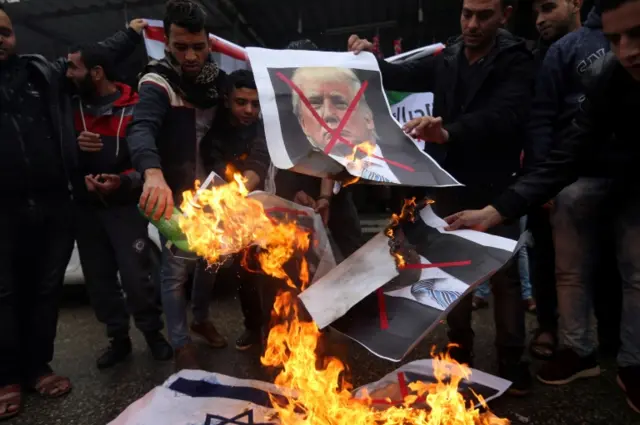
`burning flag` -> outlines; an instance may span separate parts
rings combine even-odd
[[[213,420],[236,423],[236,419],[246,415],[251,421],[263,424],[277,422],[284,425],[397,425],[406,424],[429,425],[484,425],[509,423],[488,413],[482,413],[475,406],[476,402],[484,403],[483,396],[472,394],[477,400],[467,402],[458,391],[460,384],[469,378],[469,369],[452,361],[448,356],[436,356],[432,362],[434,381],[412,381],[403,391],[403,398],[396,403],[390,398],[383,398],[389,404],[380,410],[379,402],[363,389],[356,398],[352,392],[352,385],[344,379],[345,365],[336,358],[326,357],[319,368],[316,350],[321,337],[321,330],[314,322],[301,320],[305,313],[297,299],[299,285],[303,288],[309,281],[307,257],[296,257],[297,253],[308,251],[311,246],[310,232],[300,225],[302,218],[282,221],[275,220],[269,213],[278,212],[278,208],[266,209],[263,202],[249,196],[242,177],[236,173],[231,183],[184,193],[179,225],[192,250],[212,264],[216,264],[223,257],[256,246],[258,262],[262,272],[286,281],[290,289],[277,296],[273,309],[274,325],[269,333],[262,364],[281,370],[275,380],[275,391],[261,392],[250,391],[242,398],[251,404],[265,405],[266,394],[271,412],[256,419],[252,409],[239,412],[231,418],[223,417],[217,411],[202,418],[204,424],[211,424]],[[226,398],[240,397],[240,389],[221,389],[214,377],[210,382],[193,383],[183,379],[175,380],[168,388],[175,392],[198,391]],[[410,220],[416,204],[411,200],[401,216],[393,218],[396,227],[404,220]],[[295,270],[296,276],[289,276],[284,265],[296,258],[300,259]],[[397,254],[396,258],[401,269],[408,266],[405,259]],[[154,425],[164,423],[165,417],[156,417]],[[144,424],[139,417],[132,416],[136,424]],[[170,422],[174,425],[194,422]]]

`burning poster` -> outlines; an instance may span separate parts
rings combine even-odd
[[[396,229],[392,240],[382,232],[303,293],[300,297],[306,308],[320,328],[330,326],[353,339],[378,356],[393,361],[400,361],[427,335],[455,304],[477,284],[485,281],[509,261],[518,248],[516,241],[471,230],[443,231],[446,223],[434,214],[430,207],[425,207],[413,222],[408,221]],[[400,262],[390,254],[390,243],[400,247]]]
[[[298,422],[292,418],[282,421],[273,407],[272,399],[286,404],[285,390],[267,382],[239,379],[219,374],[192,370],[186,370],[173,375],[164,383],[133,403],[108,425],[255,425],[305,423],[302,419]],[[418,412],[425,418],[429,408],[444,408],[444,404],[432,402],[434,406],[428,406],[424,397],[420,398],[411,387],[417,388],[417,382],[427,385],[436,383],[446,367],[451,372],[453,366],[432,360],[419,360],[406,365],[378,381],[357,389],[352,395],[352,400],[364,408],[368,403],[374,410],[359,423],[371,425],[381,409],[387,409],[403,403],[405,397],[417,397],[416,409],[408,409],[395,413],[400,424],[401,415],[409,419]],[[488,419],[490,414],[481,415],[472,405],[480,403],[472,391],[488,402],[502,395],[510,385],[509,381],[472,369],[467,371],[468,377],[458,375],[458,388],[464,400],[457,400],[468,412],[469,422],[455,422],[474,425],[473,418],[483,416]],[[340,421],[336,415],[333,421],[317,421],[324,424],[347,425],[347,421]],[[507,424],[508,422],[492,417],[495,422],[486,422],[492,424]],[[443,396],[456,400],[450,392],[442,391]],[[457,388],[453,385],[442,384],[443,388],[449,388],[455,392]],[[427,425],[427,420],[406,422]],[[363,416],[363,410],[352,409]],[[378,425],[386,425],[381,420]],[[463,414],[458,414],[457,419],[461,418]]]
[[[246,48],[256,80],[265,126],[265,131],[270,154],[275,167],[320,176],[350,175],[374,182],[414,186],[454,186],[460,184],[429,156],[420,150],[402,130],[392,115],[383,88],[377,61],[372,54],[355,55],[347,53],[275,50]]]

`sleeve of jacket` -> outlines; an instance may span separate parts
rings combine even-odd
[[[449,132],[449,144],[474,144],[478,139],[487,140],[494,140],[498,143],[510,142],[517,143],[522,143],[516,140],[511,140],[518,129],[525,125],[526,120],[529,116],[533,82],[533,58],[529,52],[519,51],[513,55],[501,68],[502,72],[488,102],[489,107],[461,115],[456,121],[443,127]]]
[[[263,128],[260,127],[244,164],[244,171],[249,170],[254,171],[260,178],[261,183],[265,182],[270,163],[270,158]]]
[[[521,177],[513,186],[508,189],[492,204],[503,217],[510,219],[518,218],[526,214],[530,208],[541,205],[554,197],[565,187],[573,182],[579,177],[580,167],[584,160],[593,157],[597,144],[604,140],[608,140],[612,133],[607,116],[602,98],[594,96],[587,96],[580,105],[571,127],[557,148],[553,149],[544,161],[535,165],[530,172]]]
[[[114,60],[117,63],[124,60],[134,52],[137,46],[142,39],[142,36],[132,29],[130,28],[124,31],[117,31],[114,35],[99,43],[112,51]],[[60,80],[66,78],[66,73],[68,66],[68,62],[66,57],[62,57],[48,63],[50,70],[53,77]]]
[[[554,124],[560,111],[560,105],[565,95],[566,79],[563,64],[562,52],[554,44],[549,50],[537,75],[528,130],[528,140],[525,146],[525,164],[532,165],[544,160],[552,148],[554,139]]]
[[[114,60],[117,63],[127,59],[136,49],[142,39],[142,35],[130,28],[126,30],[117,32],[110,37],[99,43],[100,44],[112,51]]]
[[[139,94],[139,101],[134,110],[132,120],[128,128],[127,142],[133,166],[142,176],[147,169],[157,168],[161,168],[161,161],[156,142],[156,138],[159,133],[166,115],[171,107],[169,97],[165,89],[151,82],[141,83]]]
[[[409,92],[434,92],[436,85],[436,68],[438,56],[428,56],[417,60],[400,64],[393,64],[382,59],[378,59],[379,68],[382,78],[384,89],[389,90]]]

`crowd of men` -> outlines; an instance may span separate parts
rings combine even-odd
[[[160,280],[162,306],[157,303],[148,250],[147,224],[137,206],[151,219],[170,218],[184,191],[213,171],[224,177],[228,163],[241,172],[249,190],[262,189],[273,179],[278,196],[315,208],[331,231],[344,258],[358,249],[361,238],[357,215],[349,187],[334,194],[334,181],[279,170],[274,177],[263,131],[256,85],[250,70],[225,74],[211,57],[204,10],[192,0],[169,0],[165,14],[166,58],[148,63],[136,89],[117,81],[113,65],[133,52],[147,23],[139,19],[103,43],[74,47],[68,57],[51,62],[37,55],[17,55],[11,18],[0,9],[0,191],[10,208],[2,208],[0,251],[0,420],[20,413],[23,391],[34,390],[46,398],[62,397],[72,391],[71,381],[51,370],[61,284],[76,239],[90,299],[98,320],[105,325],[110,344],[97,360],[97,368],[113,367],[131,354],[130,314],[157,361],[175,360],[176,370],[200,368],[192,335],[219,349],[228,343],[210,320],[209,303],[215,274],[202,263],[175,256],[163,241]],[[467,227],[517,239],[521,230],[517,219],[526,214],[534,242],[531,251],[531,282],[536,296],[539,328],[529,347],[534,356],[548,360],[535,374],[542,383],[558,385],[600,374],[598,344],[605,343],[605,331],[598,336],[593,318],[594,292],[605,283],[608,292],[622,291],[622,306],[617,306],[615,296],[603,300],[609,315],[597,315],[601,322],[621,308],[618,357],[618,381],[631,407],[640,414],[640,254],[634,238],[640,230],[640,198],[632,184],[638,151],[632,141],[640,96],[640,0],[599,0],[584,24],[580,21],[581,0],[534,0],[540,43],[532,53],[525,42],[504,29],[513,10],[510,0],[464,0],[460,18],[462,34],[439,55],[400,65],[378,61],[385,89],[434,93],[434,116],[417,118],[406,124],[405,131],[426,141],[426,150],[465,187],[408,191],[402,195],[429,196],[452,229]],[[526,333],[518,264],[515,260],[491,278],[499,375],[513,382],[511,394],[527,395],[532,385],[529,364],[523,361]],[[275,287],[267,276],[245,272],[234,259],[228,278],[240,277],[240,298],[246,330],[236,341],[236,349],[243,350],[263,342],[273,294],[266,296],[264,288]],[[457,345],[450,354],[458,361],[473,365],[472,294],[462,299],[448,316],[449,340]],[[594,282],[606,243],[618,254],[610,276]],[[373,49],[372,43],[353,34],[347,48],[355,53]],[[192,285],[193,320],[188,324],[186,287]],[[291,49],[317,50],[313,43],[305,39],[287,46]],[[168,342],[162,334],[162,312],[167,323]]]

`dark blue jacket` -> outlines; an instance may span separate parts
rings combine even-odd
[[[569,127],[585,91],[584,75],[591,64],[603,57],[609,50],[609,44],[602,32],[601,17],[596,11],[592,9],[583,27],[568,34],[549,47],[538,73],[529,127],[529,138],[525,146],[525,166],[528,167],[544,159]]]

